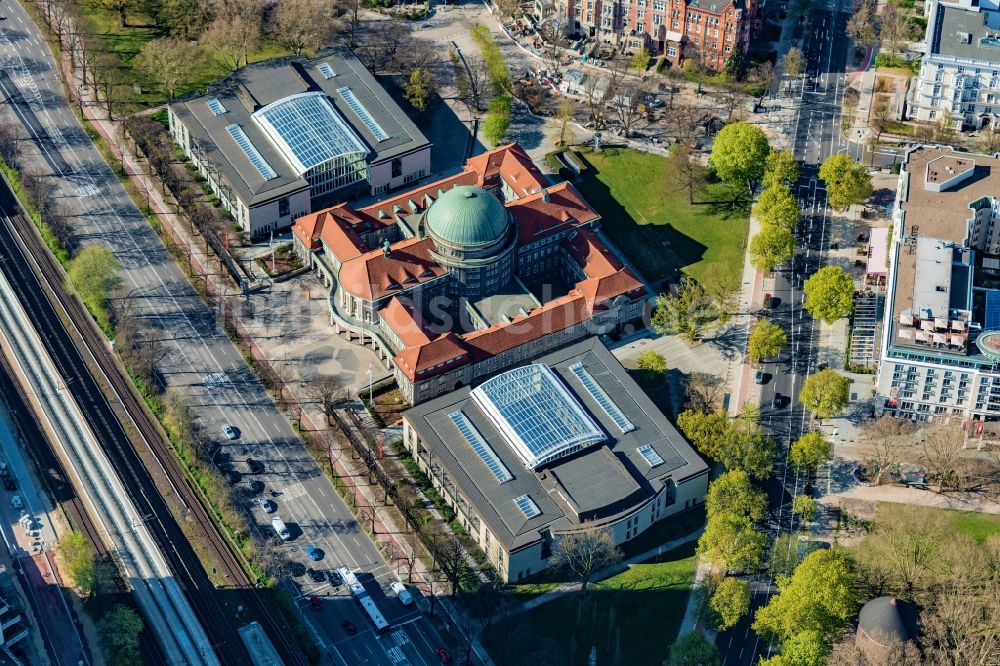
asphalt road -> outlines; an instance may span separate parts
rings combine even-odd
[[[204,304],[127,194],[74,116],[61,92],[54,60],[39,31],[17,3],[4,3],[5,20],[0,27],[0,120],[21,124],[29,141],[22,159],[25,166],[54,177],[53,199],[70,215],[78,240],[87,243],[100,243],[112,247],[123,268],[121,278],[133,297],[133,307],[164,343],[165,353],[159,367],[166,384],[188,396],[206,430],[217,435],[224,448],[217,460],[231,459],[237,466],[249,455],[263,462],[267,471],[261,478],[269,489],[280,490],[277,514],[301,533],[297,539],[284,547],[291,558],[309,564],[303,550],[308,542],[326,551],[322,567],[331,569],[342,565],[373,574],[382,586],[395,579],[371,540],[367,537],[244,360],[218,324],[218,317]],[[405,625],[404,629],[417,646],[425,640],[420,634],[427,633],[431,642],[441,643],[427,621],[423,620]],[[220,432],[224,422],[237,426],[241,439],[230,444]],[[259,510],[251,513],[263,534],[272,534],[269,517]],[[319,617],[332,633],[339,631],[339,622],[330,612]],[[337,658],[334,644],[323,641],[333,660],[349,664],[351,660]]]
[[[817,331],[810,316],[802,307],[802,282],[824,264],[824,254],[828,248],[832,211],[827,207],[824,186],[818,179],[818,166],[830,155],[851,150],[851,145],[840,134],[840,117],[845,89],[845,73],[849,43],[844,32],[851,6],[841,0],[816,0],[806,23],[803,47],[807,62],[807,75],[801,89],[793,92],[800,98],[792,136],[793,151],[800,164],[800,180],[793,189],[800,203],[801,214],[796,233],[798,250],[791,265],[777,270],[771,294],[779,302],[768,314],[775,322],[780,323],[789,335],[789,346],[777,361],[765,364],[765,383],[761,395],[762,421],[781,448],[781,454],[765,487],[769,498],[770,513],[767,531],[772,535],[795,530],[795,522],[790,510],[792,497],[802,492],[806,479],[785,464],[788,445],[809,427],[809,417],[797,399],[805,377],[816,370],[817,360],[815,347]],[[754,610],[765,604],[775,590],[773,578],[762,573],[750,578],[752,595],[751,612],[733,628],[719,634],[717,641],[726,666],[749,666],[773,653],[775,645],[766,638],[756,635],[751,628]]]

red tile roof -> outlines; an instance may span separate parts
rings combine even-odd
[[[589,319],[590,314],[587,310],[585,299],[572,291],[569,295],[556,299],[533,311],[527,316],[517,317],[513,321],[466,334],[463,339],[475,359],[482,360],[527,343],[549,334],[563,330]]]
[[[464,171],[403,193],[392,198],[380,201],[358,210],[377,219],[380,209],[384,214],[383,220],[393,222],[394,208],[398,206],[403,214],[408,215],[418,213],[426,209],[425,196],[429,196],[433,201],[439,197],[439,190],[447,191],[459,185],[474,185],[476,181],[476,175],[466,167]],[[410,205],[411,200],[417,207],[416,211],[412,209]]]
[[[529,243],[542,238],[552,233],[591,222],[598,219],[599,215],[589,206],[578,192],[567,181],[551,187],[544,191],[519,199],[508,202],[506,205],[518,224],[520,233],[519,240],[521,244]]]
[[[467,162],[467,166],[478,174],[478,186],[487,188],[497,185],[497,177],[502,178],[518,197],[523,197],[538,191],[548,185],[548,179],[534,164],[526,152],[516,142],[498,147],[493,150],[471,158]]]
[[[443,275],[448,271],[433,259],[430,254],[434,247],[432,239],[426,238],[422,239],[412,238],[398,242],[391,246],[391,254],[387,257],[380,248],[344,262],[338,276],[339,285],[355,296],[369,300],[374,300],[391,293]]]
[[[406,297],[401,298],[393,296],[387,304],[379,310],[379,316],[395,333],[405,347],[414,347],[431,342],[430,338],[414,317],[412,305]]]
[[[563,241],[564,246],[579,265],[588,278],[596,278],[608,276],[623,268],[623,264],[605,244],[595,231],[587,230],[581,230],[571,239],[567,239]]]
[[[619,296],[626,295],[632,296],[641,294],[645,292],[644,286],[631,272],[627,267],[610,275],[587,279],[577,283],[575,290],[582,294],[586,301],[588,310],[592,312],[607,302]]]
[[[417,379],[417,374],[421,373],[421,380],[452,369],[468,361],[468,352],[463,345],[460,338],[453,333],[449,332],[442,335],[430,342],[414,347],[408,347],[401,349],[395,358],[398,366],[411,381]],[[436,368],[440,363],[442,368]]]

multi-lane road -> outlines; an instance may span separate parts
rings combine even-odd
[[[54,60],[39,30],[17,3],[5,3],[0,30],[0,120],[19,124],[29,141],[22,159],[26,167],[51,177],[56,188],[53,195],[72,220],[78,240],[110,246],[122,265],[122,283],[132,295],[135,309],[162,341],[167,352],[158,367],[168,386],[189,397],[204,427],[224,445],[223,455],[239,470],[249,455],[263,462],[265,489],[279,491],[277,514],[296,529],[297,539],[283,547],[289,557],[324,570],[343,565],[372,574],[381,588],[395,578],[379,553],[239,353],[221,329],[213,312],[204,304],[79,124],[62,92]],[[333,603],[330,609],[306,615],[325,653],[335,663],[357,663],[355,658],[342,655],[339,646],[369,639],[370,663],[396,664],[394,649],[403,638],[375,639],[358,617],[354,620],[362,638],[349,639],[342,629]],[[441,641],[427,620],[419,618],[401,625],[404,637],[414,648],[411,663],[433,662],[438,658],[425,645]],[[302,577],[291,583],[304,600],[310,594],[330,595],[331,589]],[[270,516],[252,508],[247,499],[248,515],[263,535],[271,535]],[[324,550],[325,558],[314,565],[303,554],[306,543]],[[220,433],[225,422],[237,426],[241,437],[233,444]]]
[[[807,63],[802,89],[795,91],[797,110],[791,128],[790,147],[800,163],[800,178],[794,189],[800,205],[801,215],[796,231],[797,253],[790,265],[779,269],[766,289],[778,304],[766,314],[785,329],[789,338],[788,348],[777,361],[765,364],[765,383],[761,391],[762,420],[781,447],[782,453],[766,485],[771,509],[768,528],[772,535],[796,528],[790,509],[792,498],[802,492],[805,479],[785,463],[788,445],[810,427],[810,418],[799,402],[798,395],[805,377],[817,368],[816,346],[818,332],[811,317],[803,308],[802,282],[823,265],[830,245],[834,214],[828,207],[822,182],[818,180],[818,167],[829,155],[851,151],[853,147],[841,134],[841,110],[846,87],[846,72],[849,44],[845,31],[850,5],[842,0],[815,0],[804,27],[803,48]],[[727,666],[749,666],[773,653],[775,646],[771,641],[754,633],[751,627],[753,611],[765,603],[775,591],[774,579],[765,573],[750,578],[753,596],[750,614],[734,627],[719,634],[717,641]]]

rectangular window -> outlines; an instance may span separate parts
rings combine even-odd
[[[391,178],[397,178],[402,176],[402,160],[399,158],[394,158],[391,162]]]
[[[283,197],[278,200],[278,213],[279,217],[285,217],[289,215],[289,201],[288,197]]]

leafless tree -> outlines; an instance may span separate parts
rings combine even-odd
[[[473,113],[481,111],[486,107],[490,93],[491,87],[488,69],[484,60],[477,56],[469,56],[464,58],[464,65],[461,57],[455,52],[451,50],[450,55],[454,71],[456,88],[459,97]]]
[[[90,60],[92,64],[92,73],[95,84],[99,89],[100,95],[104,102],[106,111],[109,119],[115,119],[115,114],[128,98],[128,91],[127,86],[129,82],[128,74],[118,54],[111,52],[105,52]]]
[[[353,49],[356,45],[357,32],[360,26],[360,20],[361,0],[339,0],[336,4],[337,10],[342,11],[346,19],[346,25],[348,36],[348,45]]]
[[[704,186],[706,174],[705,169],[695,161],[695,157],[688,143],[684,142],[674,145],[668,158],[668,167],[666,171],[668,187],[673,191],[682,190],[687,190],[690,205],[694,203],[696,191],[700,192]]]
[[[717,99],[720,107],[726,111],[726,123],[732,122],[736,116],[735,120],[739,120],[742,114],[738,113],[742,107],[747,98],[746,94],[740,87],[734,86],[729,86],[722,89],[713,96]]]
[[[215,52],[222,66],[233,71],[246,64],[250,55],[259,45],[262,35],[262,8],[259,0],[218,0],[215,6],[215,17],[202,36],[202,42]]]
[[[918,646],[912,642],[892,641],[881,649],[865,651],[857,645],[855,629],[851,629],[834,645],[826,662],[827,666],[921,666],[924,662]]]
[[[44,216],[44,220],[55,237],[61,247],[73,253],[74,245],[71,225],[65,207],[56,202],[49,205]]]
[[[705,115],[705,109],[695,106],[678,104],[667,114],[665,132],[667,136],[673,138],[676,142],[690,145],[698,134],[699,123]]]
[[[960,488],[963,484],[963,474],[962,455],[964,451],[965,433],[959,427],[940,426],[927,429],[923,434],[920,445],[921,452],[919,456],[920,463],[924,466],[929,478],[933,480],[938,489],[947,488]]]
[[[330,3],[323,0],[283,0],[274,9],[270,31],[278,41],[296,54],[300,54],[307,48],[317,48],[327,43],[333,34],[335,25]]]
[[[22,183],[28,202],[35,210],[44,215],[46,211],[52,202],[52,196],[56,188],[55,180],[51,177],[42,175],[38,170],[28,170],[22,173]]]
[[[882,417],[865,425],[860,432],[860,444],[862,460],[867,468],[867,473],[875,485],[879,485],[886,481],[887,474],[915,453],[913,439],[915,428],[911,422],[895,419],[891,417]]]
[[[497,618],[499,610],[504,600],[504,590],[506,586],[502,578],[496,572],[492,570],[485,576],[486,580],[480,582],[475,591],[468,595],[465,600],[470,613],[480,624],[483,631],[487,630]]]
[[[892,109],[888,96],[884,94],[875,94],[869,117],[869,125],[871,129],[875,131],[874,140],[877,144],[883,133],[892,119]]]
[[[400,62],[398,58],[402,48],[407,41],[409,27],[400,19],[388,19],[377,22],[376,26],[358,47],[356,53],[365,65],[374,72],[379,73],[396,71]]]
[[[340,381],[332,375],[318,375],[307,387],[309,398],[319,405],[327,420],[327,424],[331,425],[334,409],[347,397],[348,392]]]
[[[593,73],[589,73],[584,80],[583,85],[583,92],[586,104],[589,111],[591,120],[597,120],[600,107],[607,94],[607,88],[602,89],[601,84],[602,78]]]
[[[461,583],[470,572],[470,568],[464,548],[457,539],[449,535],[439,535],[432,543],[432,549],[435,561],[437,566],[449,582],[451,587],[451,596],[455,595]]]
[[[560,537],[553,550],[552,562],[554,566],[563,568],[575,575],[581,582],[581,591],[585,593],[591,578],[597,573],[617,563],[622,557],[621,551],[616,547],[613,534],[607,529],[587,529],[581,532],[566,534]]]
[[[7,165],[13,168],[18,168],[21,155],[21,143],[23,136],[19,125],[12,123],[2,123],[0,126],[0,156]]]
[[[685,388],[686,400],[684,408],[708,413],[721,409],[727,389],[725,382],[717,376],[709,373],[692,373],[689,377]]]

